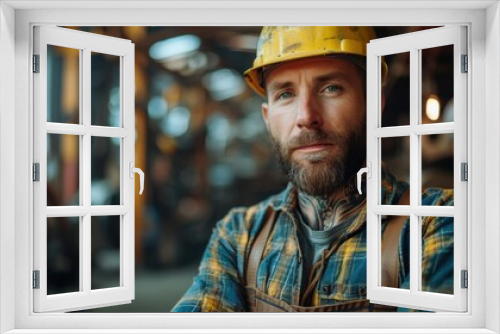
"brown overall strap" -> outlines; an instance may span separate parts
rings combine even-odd
[[[264,221],[260,230],[257,234],[253,243],[251,247],[247,262],[246,271],[246,285],[251,287],[256,288],[257,284],[257,270],[262,258],[264,248],[267,242],[270,232],[275,221],[276,214],[277,212],[270,208],[266,214]]]
[[[383,236],[382,244],[381,275],[381,286],[388,287],[399,288],[399,242],[402,229],[408,217],[404,216],[392,216],[387,224],[387,226]],[[406,190],[401,197],[397,205],[409,205],[409,190]]]
[[[399,237],[407,217],[403,216],[393,216],[389,221],[384,233],[382,255],[382,286],[399,288]],[[261,229],[257,234],[255,239],[251,247],[246,266],[246,285],[251,287],[256,288],[257,284],[257,270],[262,257],[264,248],[267,242],[271,229],[274,224],[277,212],[271,209],[267,213]],[[409,190],[405,190],[398,203],[400,205],[409,205]]]

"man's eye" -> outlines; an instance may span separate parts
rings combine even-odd
[[[284,92],[282,93],[277,96],[277,100],[283,99],[287,99],[292,97],[292,93],[288,92]]]
[[[335,93],[340,91],[341,89],[341,87],[336,85],[330,85],[326,87],[325,90],[327,92]]]

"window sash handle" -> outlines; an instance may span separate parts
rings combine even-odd
[[[367,167],[361,168],[357,173],[357,185],[358,193],[361,194],[362,194],[361,185],[362,184],[361,179],[363,173],[365,173],[367,174],[367,178],[371,178],[371,162],[367,162]]]
[[[144,173],[140,168],[134,167],[134,163],[132,160],[129,164],[129,176],[132,180],[134,177],[134,173],[135,173],[139,174],[140,178],[140,189],[139,194],[142,195],[144,188]]]

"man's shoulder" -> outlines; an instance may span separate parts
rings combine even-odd
[[[447,189],[432,187],[430,188],[423,189],[422,196],[422,205],[433,206],[454,206],[454,189]]]
[[[390,204],[397,203],[406,191],[409,190],[410,186],[406,181],[399,180],[385,168],[382,171],[382,195],[383,203]],[[429,188],[422,187],[422,206],[452,206],[454,202],[454,193],[453,189],[447,189],[435,187],[427,187]]]

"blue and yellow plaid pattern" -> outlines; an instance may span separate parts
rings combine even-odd
[[[277,210],[277,220],[264,251],[261,263],[257,272],[257,288],[269,295],[292,305],[299,305],[303,266],[297,236],[297,216],[296,212],[297,194],[293,187],[289,186],[282,192],[254,206],[233,209],[220,221],[216,224],[202,259],[198,274],[190,288],[174,307],[172,312],[248,312],[245,299],[245,269],[249,248],[265,220],[267,210]],[[341,243],[337,252],[328,259],[325,270],[315,289],[309,306],[333,305],[337,303],[366,299],[366,205],[358,205],[357,214],[346,217],[351,223],[336,242]],[[445,293],[453,293],[453,218],[443,217],[422,217],[422,290]],[[382,182],[382,204],[396,204],[408,187],[407,183],[399,182],[391,175],[384,171]],[[409,288],[409,224],[407,220],[400,237],[400,288]],[[423,193],[421,205],[453,205],[453,190],[430,188]],[[382,225],[388,217],[382,216]]]

